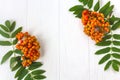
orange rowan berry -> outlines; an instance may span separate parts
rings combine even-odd
[[[92,39],[96,41],[96,43],[101,41],[105,33],[108,33],[110,29],[109,28],[109,24],[110,26],[109,22],[106,22],[103,14],[101,13],[96,12],[92,11],[84,10],[82,13],[82,22],[85,27],[84,26],[84,31],[87,35],[91,37],[91,39]]]
[[[16,48],[22,51],[23,53],[23,55],[21,59],[23,60],[22,63],[23,66],[26,67],[32,64],[33,61],[37,60],[40,56],[39,49],[40,49],[40,45],[35,36],[32,36],[28,34],[28,32],[23,33],[21,32],[17,34],[16,37],[19,41],[19,42],[16,46]]]

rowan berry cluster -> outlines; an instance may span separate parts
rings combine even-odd
[[[16,37],[19,41],[19,42],[16,46],[16,48],[22,51],[23,53],[22,59],[22,63],[23,67],[26,67],[32,64],[32,62],[33,62],[39,58],[40,56],[40,52],[39,51],[40,45],[35,36],[32,36],[27,33],[29,32],[22,33],[24,32],[21,32],[17,34]]]
[[[103,13],[93,12],[95,11],[84,10],[82,13],[82,22],[84,26],[84,31],[87,35],[91,37],[91,39],[95,40],[96,43],[100,42],[101,40],[102,42],[102,39],[106,33],[108,33],[110,31],[109,26],[110,26],[109,22],[105,21],[105,18]]]

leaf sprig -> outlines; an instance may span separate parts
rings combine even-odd
[[[22,62],[21,58],[23,54],[20,50],[16,49],[15,50],[15,45],[16,45],[18,41],[16,37],[16,33],[17,34],[22,31],[22,27],[17,27],[19,28],[15,29],[16,23],[14,20],[12,23],[8,20],[6,22],[5,20],[5,24],[6,25],[0,24],[0,35],[5,38],[7,38],[7,40],[6,41],[0,40],[0,45],[3,46],[12,46],[12,49],[7,52],[3,57],[1,63],[1,64],[5,63],[9,58],[10,60],[10,67],[11,71],[16,71],[15,78],[18,80],[42,80],[46,78],[45,74],[44,76],[43,73],[45,73],[45,70],[39,69],[43,64],[40,62],[34,62],[28,67],[24,67],[22,66]]]
[[[78,1],[82,4],[74,6],[68,10],[72,12],[73,12],[74,15],[77,15],[75,16],[81,19],[82,15],[82,11],[86,9],[90,10],[91,11],[95,11],[101,13],[103,13],[105,17],[105,20],[109,22],[110,24],[110,32],[106,34],[103,38],[101,42],[100,42],[95,45],[99,46],[104,47],[94,53],[97,55],[104,55],[100,61],[99,60],[99,64],[107,63],[106,64],[104,68],[104,70],[106,70],[112,66],[113,70],[118,71],[119,71],[120,63],[120,34],[114,34],[113,31],[117,30],[120,26],[120,19],[119,17],[115,17],[113,14],[112,15],[114,6],[113,4],[112,6],[110,1],[105,4],[104,6],[100,7],[100,0],[97,1],[95,5],[93,5],[93,0],[80,0]]]

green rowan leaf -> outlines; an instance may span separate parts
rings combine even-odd
[[[73,6],[73,7],[68,10],[70,11],[75,11],[83,9],[83,6],[81,5],[75,5],[77,6]]]
[[[11,30],[9,31],[13,31],[15,28],[16,24],[15,20],[11,25],[9,29]]]
[[[116,63],[112,63],[112,66],[115,71],[119,71],[119,68],[117,64]]]
[[[111,48],[113,52],[120,52],[120,49],[115,47],[113,47]]]
[[[21,66],[21,61],[18,61],[16,65],[12,68],[12,71],[14,71],[21,67],[22,65]]]
[[[17,72],[16,71],[15,78],[19,77],[20,73],[21,75],[22,73],[23,72],[25,68],[22,66],[21,66]]]
[[[111,43],[111,41],[102,41],[96,44],[98,46],[109,46]]]
[[[113,44],[116,46],[120,46],[120,41],[113,41]]]
[[[8,38],[10,38],[10,35],[8,33],[4,32],[1,30],[0,29],[0,33],[3,37]]]
[[[104,41],[111,38],[113,36],[109,35],[105,35],[102,40]]]
[[[79,0],[79,2],[83,2],[83,0]]]
[[[114,53],[111,55],[115,58],[120,59],[120,54]]]
[[[3,46],[11,46],[12,44],[8,41],[0,41],[0,45]]]
[[[20,27],[16,30],[14,31],[16,32],[13,32],[11,37],[14,38],[16,35],[17,34],[22,31],[22,27]]]
[[[101,55],[99,54],[104,54],[110,52],[110,47],[106,47],[108,48],[104,48],[99,50],[94,54]]]
[[[28,72],[27,68],[26,70],[25,68],[18,77],[18,80],[22,80]]]
[[[111,29],[114,30],[118,29],[120,26],[120,20],[118,21],[113,25]]]
[[[112,59],[113,62],[119,65],[120,65],[120,62],[119,61],[114,59],[113,61]]]
[[[99,62],[99,64],[103,64],[105,62],[109,59],[110,59],[111,55],[109,54],[105,55]]]
[[[108,9],[110,5],[110,1],[104,5],[100,10],[99,12],[101,13],[105,13],[107,9]]]
[[[104,13],[105,17],[107,17],[110,13],[111,15],[112,10],[113,12],[114,5],[110,6]]]
[[[98,11],[100,7],[100,1],[99,1],[95,4],[94,9],[94,11]]]
[[[120,40],[120,34],[115,34],[114,33],[113,38],[116,39]]]
[[[8,60],[13,53],[13,51],[10,51],[6,53],[3,57],[1,63],[2,64]]]
[[[36,70],[31,73],[34,75],[41,74],[45,73],[45,70]]]
[[[31,74],[28,74],[25,78],[25,80],[33,80],[31,76]]]
[[[111,60],[109,61],[108,61],[104,68],[104,70],[106,70],[111,66],[112,62]]]
[[[0,25],[0,26],[4,31],[9,32],[9,29],[5,26],[1,24]]]
[[[120,21],[120,18],[118,18],[113,15],[109,20],[109,21],[111,25],[115,23],[114,22],[118,21],[119,19]]]
[[[17,49],[16,49],[13,51],[17,54],[23,55],[22,51]]]
[[[87,4],[89,0],[83,0],[83,4],[86,5],[87,5]]]
[[[16,37],[13,41],[13,45],[17,44],[18,40]]]
[[[37,75],[33,77],[36,79],[45,79],[47,77],[43,75]]]
[[[91,8],[93,4],[93,0],[89,0],[88,3],[89,10]]]
[[[31,70],[38,68],[42,66],[42,63],[38,62],[33,62],[29,67],[28,69]]]
[[[9,29],[11,25],[9,20],[7,20],[6,22],[5,20],[5,24]]]

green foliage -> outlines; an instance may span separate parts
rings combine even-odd
[[[115,39],[120,40],[120,34],[114,34],[113,37]]]
[[[1,24],[0,25],[0,26],[4,31],[9,32],[9,29],[5,26]]]
[[[109,47],[102,49],[98,50],[95,54],[100,55],[100,54],[104,54],[110,52],[110,47]]]
[[[118,34],[108,33],[110,34],[105,35],[105,38],[104,36],[103,41],[102,41],[96,45],[100,46],[104,46],[104,48],[97,51],[96,52],[95,54],[99,55],[102,54],[106,54],[99,62],[99,64],[103,64],[104,62],[108,61],[105,66],[104,69],[105,70],[109,69],[110,66],[112,66],[112,67],[115,71],[119,71],[119,69],[120,61],[119,63],[120,55],[118,52],[120,52],[120,49],[117,47],[120,46],[120,35]],[[111,60],[111,58],[110,60],[111,56],[117,60]]]
[[[24,78],[24,80],[29,80],[40,79],[44,79],[47,77],[42,74],[46,72],[44,71],[46,70],[36,69],[42,66],[42,63],[38,62],[32,62],[34,63],[27,68],[25,68],[21,66],[21,69],[20,67],[16,73],[15,78],[17,78],[17,80],[20,80]],[[35,69],[35,70],[34,71],[34,69]],[[27,76],[26,77],[26,75],[27,75]]]
[[[0,29],[0,34],[4,37],[6,38],[10,38],[10,35],[7,33],[1,30]]]
[[[13,51],[10,51],[6,53],[3,57],[1,63],[2,64],[8,60],[13,53]]]
[[[11,46],[12,45],[11,42],[7,41],[0,41],[0,45],[3,46]]]
[[[119,71],[119,69],[118,64],[117,64],[113,62],[112,65],[112,66],[115,71]]]
[[[69,9],[69,11],[74,12],[72,13],[76,15],[76,17],[81,18],[82,16],[82,11],[86,9],[81,5],[77,5]]]
[[[16,35],[17,34],[22,31],[22,27],[20,27],[12,33],[11,37],[14,38]]]
[[[112,62],[111,60],[109,61],[108,61],[104,68],[104,70],[106,70],[111,66]]]
[[[99,1],[95,4],[94,9],[94,11],[98,11],[100,7],[100,1],[98,0]]]
[[[112,6],[110,6],[104,13],[105,18],[106,17],[112,13],[114,6],[113,4]]]
[[[114,24],[113,25],[111,29],[114,30],[118,29],[120,26],[120,20],[118,21]]]
[[[93,0],[89,0],[88,3],[88,8],[91,8],[93,4]]]
[[[42,63],[38,62],[33,62],[28,69],[31,70],[38,68],[42,66]]]
[[[99,60],[99,64],[102,64],[106,62],[106,64],[104,68],[104,70],[110,69],[109,68],[111,65],[112,67],[115,71],[119,71],[120,61],[119,63],[120,59],[120,53],[119,55],[120,49],[120,34],[113,34],[113,31],[119,28],[120,28],[120,18],[115,16],[114,14],[113,16],[113,11],[114,5],[111,5],[111,2],[109,1],[104,5],[101,7],[100,6],[100,0],[97,1],[95,5],[93,5],[93,0],[79,0],[79,2],[83,5],[77,5],[71,8],[70,11],[74,13],[72,14],[74,14],[79,18],[83,17],[82,16],[82,11],[86,9],[90,10],[88,11],[94,11],[92,10],[99,12],[99,13],[103,13],[105,17],[105,21],[108,21],[110,24],[110,32],[105,34],[105,36],[101,39],[103,40],[95,45],[102,47],[103,47],[103,48],[96,51],[95,54],[98,55],[104,55],[100,61]]]
[[[110,1],[104,5],[99,11],[99,12],[104,14],[106,11],[110,6]]]
[[[24,80],[22,79],[27,80],[42,80],[46,78],[47,77],[42,74],[45,73],[45,70],[39,69],[42,65],[42,63],[38,62],[33,62],[33,64],[32,64],[28,67],[24,67],[22,66],[22,62],[21,58],[23,55],[22,51],[17,49],[14,49],[14,47],[18,42],[18,41],[15,36],[17,36],[15,35],[22,31],[22,27],[18,27],[15,31],[16,22],[14,21],[11,23],[8,19],[6,22],[5,20],[5,25],[1,24],[0,25],[0,32],[1,36],[6,37],[4,38],[8,38],[7,41],[0,41],[0,45],[3,46],[12,46],[13,48],[13,49],[7,52],[3,57],[1,63],[2,64],[8,60],[10,58],[10,65],[11,71],[16,71],[15,78],[18,80]],[[14,57],[10,57],[13,55],[11,54],[14,54]]]
[[[108,54],[104,56],[99,62],[99,64],[103,64],[105,62],[109,59],[110,59],[111,55],[112,54]]]
[[[111,41],[102,41],[96,44],[98,46],[109,46],[111,43]]]

